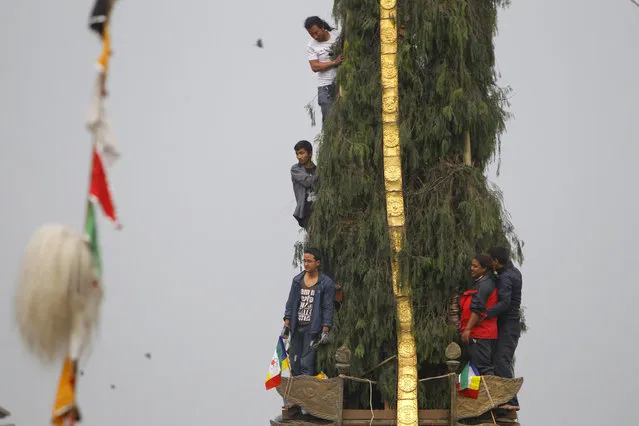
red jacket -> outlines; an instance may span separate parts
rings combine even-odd
[[[477,312],[484,319],[480,323],[475,325],[471,330],[470,337],[478,339],[497,339],[498,335],[497,321],[497,317],[486,319],[486,311],[495,305],[498,301],[497,290],[493,279],[489,276],[485,276],[477,282],[477,288],[468,290],[460,297],[460,306],[461,310],[460,327],[463,332],[468,322],[473,311]],[[481,299],[482,294],[486,295],[489,291],[489,295],[484,303]]]

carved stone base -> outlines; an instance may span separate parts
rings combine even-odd
[[[396,410],[390,409],[372,411],[361,409],[347,409],[343,411],[342,426],[385,426],[396,425]],[[308,415],[302,415],[298,406],[290,409],[282,409],[282,415],[270,421],[270,426],[338,426],[337,422],[321,419]],[[448,410],[429,409],[431,410],[419,410],[418,426],[446,426],[450,425]],[[488,411],[481,416],[462,420],[456,423],[457,426],[495,426]],[[494,411],[497,426],[519,426],[516,413],[510,412],[499,414],[499,409]]]
[[[303,407],[306,412],[319,419],[328,420],[328,423],[309,423],[312,424],[333,424],[340,426],[342,418],[343,396],[343,379],[340,378],[322,379],[315,378],[311,376],[296,376],[294,377],[282,377],[281,384],[276,387],[279,394],[288,401],[295,403]],[[308,419],[308,421],[314,421],[314,419]]]
[[[279,394],[288,401],[300,405],[306,414],[302,414],[299,409],[283,410],[283,415],[270,421],[271,426],[313,426],[317,425],[332,426],[370,426],[370,410],[343,410],[343,378],[321,379],[309,376],[297,376],[295,377],[283,377],[280,385],[276,388]],[[520,391],[524,378],[507,379],[494,376],[482,376],[478,398],[474,399],[457,394],[457,420],[461,420],[460,426],[464,424],[481,425],[492,422],[489,411],[513,398]],[[439,425],[450,424],[448,410],[419,410],[419,425]],[[373,424],[381,426],[395,424],[396,418],[395,410],[375,410]],[[519,426],[514,413],[500,413],[501,410],[492,410],[499,425]]]

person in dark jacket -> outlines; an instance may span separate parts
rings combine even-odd
[[[316,376],[316,371],[315,361],[317,348],[320,344],[328,343],[334,308],[335,290],[335,285],[331,278],[319,271],[321,257],[318,250],[311,248],[304,250],[303,261],[305,270],[294,277],[286,304],[284,318],[283,338],[290,334],[291,372],[293,376],[302,375]]]
[[[513,264],[510,258],[508,249],[501,247],[493,247],[487,251],[492,258],[493,268],[498,277],[497,283],[498,291],[498,303],[487,311],[487,318],[492,319],[497,318],[499,335],[493,356],[496,375],[505,378],[514,378],[513,358],[521,334],[520,321],[520,314],[522,283],[522,274]],[[520,406],[516,395],[512,400],[498,407],[504,409],[518,411]]]
[[[486,254],[478,254],[471,261],[471,274],[475,284],[460,297],[461,316],[460,320],[461,340],[468,345],[468,353],[471,361],[477,369],[480,375],[495,375],[495,371],[492,358],[493,350],[498,334],[497,323],[496,319],[485,319],[487,310],[493,307],[497,302],[497,295],[496,284],[492,272],[492,264],[491,257]]]
[[[318,179],[316,166],[312,160],[312,154],[313,150],[310,142],[303,140],[297,143],[294,148],[298,162],[291,167],[291,176],[296,203],[296,207],[293,214],[294,218],[298,221],[299,226],[306,229],[312,212],[312,204],[315,200],[315,195],[314,186]]]

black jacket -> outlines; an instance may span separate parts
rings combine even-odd
[[[522,285],[522,274],[510,261],[498,274],[497,286],[498,290],[498,303],[487,311],[487,318],[497,317],[501,320],[508,319],[519,320],[520,316],[521,297]]]
[[[482,278],[475,282],[475,288],[478,290],[472,297],[470,305],[470,310],[476,313],[481,316],[486,310],[486,304],[489,298],[495,289],[496,285],[495,282],[495,278],[490,274],[486,274]]]

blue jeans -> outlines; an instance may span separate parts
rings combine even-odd
[[[322,123],[324,120],[330,111],[336,96],[336,87],[334,83],[332,84],[318,87],[318,103],[321,109],[322,115]]]
[[[310,333],[310,325],[298,327],[292,333],[290,350],[292,362],[291,365],[291,370],[292,376],[305,375],[312,376],[316,375],[315,370],[316,349],[311,347],[311,343],[316,335]]]

